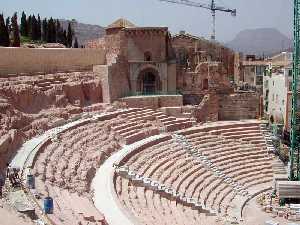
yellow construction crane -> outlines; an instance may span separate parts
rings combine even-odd
[[[236,9],[230,9],[225,7],[217,6],[215,2],[215,0],[211,0],[211,4],[208,4],[190,1],[191,0],[161,0],[159,1],[172,3],[185,5],[194,7],[198,7],[210,10],[212,14],[213,22],[213,26],[212,31],[211,40],[215,41],[216,37],[216,11],[228,12],[231,13],[232,16],[236,16]]]

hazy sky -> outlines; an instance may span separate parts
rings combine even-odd
[[[200,36],[208,37],[211,33],[212,21],[210,11],[204,9],[185,6],[162,2],[158,0],[58,0],[0,0],[0,10],[7,16],[11,16],[14,11],[20,12],[23,10],[27,13],[39,13],[43,17],[49,17],[71,19],[75,19],[81,22],[106,26],[121,17],[126,18],[138,26],[167,26],[173,34],[181,30],[185,30],[190,33]],[[233,17],[228,13],[217,12],[217,40],[224,42],[233,39],[238,32],[244,29],[271,27],[276,28],[289,37],[293,36],[292,35],[293,1],[289,0],[217,0],[217,4],[219,5],[237,9],[237,17]],[[211,0],[193,0],[197,2],[204,2],[209,3]]]

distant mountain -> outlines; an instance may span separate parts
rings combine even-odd
[[[262,28],[258,29],[248,29],[240,32],[235,38],[235,39],[225,44],[230,48],[236,51],[241,52],[245,54],[267,55],[271,55],[277,52],[280,52],[287,49],[291,49],[293,44],[291,39],[286,36],[274,28]]]
[[[82,45],[87,41],[103,37],[105,34],[105,29],[102,27],[101,26],[88,24],[80,23],[75,20],[70,20],[72,21],[66,20],[62,20],[61,18],[60,22],[63,28],[63,29],[67,30],[68,24],[70,22],[71,22],[73,30],[75,31],[75,36],[77,37],[79,45]]]

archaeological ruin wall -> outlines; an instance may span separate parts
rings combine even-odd
[[[260,110],[260,99],[259,94],[252,92],[246,92],[244,93],[236,93],[228,95],[221,95],[219,98],[219,120],[232,120],[253,119],[258,119]]]
[[[48,48],[8,48],[0,47],[0,75],[14,74],[35,73],[39,72],[46,73],[52,73],[60,71],[83,70],[91,70],[94,65],[101,65],[105,64],[105,53],[103,49],[86,49]]]

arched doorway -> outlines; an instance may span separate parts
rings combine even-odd
[[[151,68],[152,69],[146,69],[140,72],[140,73],[137,80],[137,92],[141,93],[142,94],[154,94],[161,90],[161,85],[158,73],[157,71]]]

